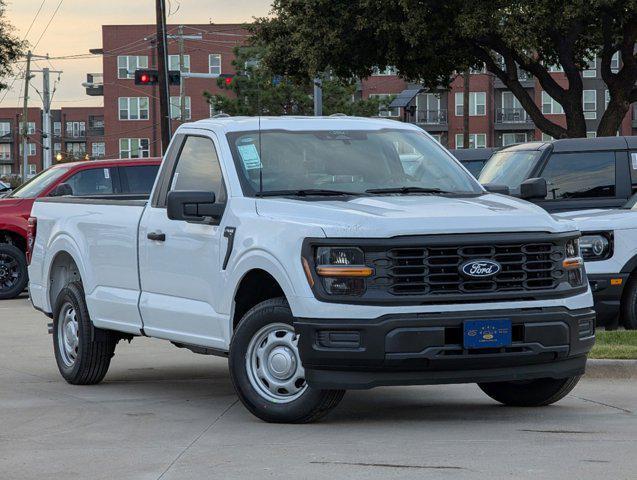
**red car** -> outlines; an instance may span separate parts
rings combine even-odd
[[[127,159],[88,161],[62,164],[54,166],[40,173],[5,197],[0,199],[0,299],[16,298],[25,288],[28,283],[26,250],[29,218],[33,204],[36,198],[53,196],[112,197],[125,197],[144,198],[148,196],[152,188],[161,160],[157,158]]]

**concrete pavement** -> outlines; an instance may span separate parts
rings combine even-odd
[[[538,409],[518,409],[499,406],[473,385],[385,388],[362,392],[349,392],[340,406],[322,422],[309,425],[269,425],[253,417],[238,403],[229,379],[225,359],[195,355],[158,340],[140,339],[119,345],[104,384],[84,388],[66,384],[58,374],[52,352],[51,338],[46,332],[47,318],[32,309],[26,298],[0,302],[0,479],[201,479],[205,478],[238,479],[471,479],[634,479],[637,475],[637,457],[634,453],[637,435],[637,384],[629,380],[584,379],[572,394],[555,406]]]

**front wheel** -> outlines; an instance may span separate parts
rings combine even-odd
[[[633,330],[637,329],[637,277],[632,277],[626,286],[621,300],[620,311],[620,323],[628,330]]]
[[[545,378],[536,380],[484,383],[478,383],[480,389],[493,399],[503,404],[511,406],[532,407],[545,406],[559,401],[572,391],[581,377],[578,376],[560,379]]]
[[[281,297],[262,302],[246,313],[236,330],[231,343],[229,358],[230,374],[237,394],[244,405],[256,416],[264,421],[278,423],[307,423],[317,420],[326,414],[338,404],[344,395],[345,390],[321,390],[310,387],[305,380],[305,374],[297,348],[298,336],[294,331],[292,314],[286,300]]]

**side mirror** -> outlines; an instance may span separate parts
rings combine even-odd
[[[73,190],[71,186],[67,183],[61,183],[51,192],[49,196],[53,197],[68,196],[73,196]]]
[[[547,197],[548,191],[547,183],[545,179],[540,177],[541,178],[531,178],[526,180],[520,184],[520,198],[527,200],[540,199],[544,199]]]
[[[487,184],[483,184],[483,186],[488,192],[493,193],[506,195],[510,195],[510,191],[509,187],[505,185],[488,183]]]
[[[191,191],[169,191],[167,197],[167,214],[169,219],[174,220],[181,220],[193,222],[203,222],[207,220],[220,220],[225,205],[215,204],[216,199],[214,192]]]

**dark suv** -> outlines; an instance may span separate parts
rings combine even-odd
[[[482,170],[478,178],[489,190],[503,192],[507,186],[510,194],[536,203],[551,213],[596,208],[615,208],[623,206],[637,189],[637,136],[565,139],[543,142],[531,142],[508,147],[494,153]]]

